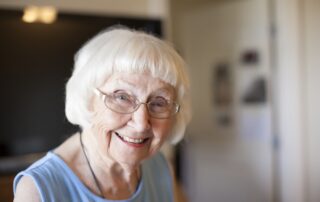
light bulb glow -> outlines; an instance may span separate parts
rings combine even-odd
[[[23,20],[24,21],[28,23],[32,23],[36,21],[37,21],[38,15],[39,10],[38,7],[33,6],[29,6],[24,9],[24,13],[22,18]]]
[[[53,23],[56,19],[56,15],[57,13],[55,8],[53,7],[42,7],[40,10],[39,15],[39,19],[41,22],[49,24],[49,23]]]
[[[40,22],[48,24],[52,23],[56,20],[57,16],[57,11],[54,7],[48,6],[41,7],[33,6],[29,6],[24,9],[24,13],[22,19],[25,22],[29,23]]]

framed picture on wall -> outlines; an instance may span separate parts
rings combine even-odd
[[[232,99],[232,91],[231,68],[228,62],[221,62],[216,65],[214,65],[213,70],[213,79],[212,85],[213,93],[212,91],[213,99],[213,107],[215,108],[216,120],[218,126],[225,126],[223,127],[230,125],[231,121],[231,117]]]
[[[214,67],[213,76],[213,95],[214,105],[218,107],[226,107],[230,105],[231,104],[232,96],[230,72],[230,66],[225,62],[219,64]]]

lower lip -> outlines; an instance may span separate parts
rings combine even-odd
[[[137,148],[141,148],[143,147],[149,142],[150,138],[149,138],[141,143],[134,143],[128,142],[122,139],[119,135],[115,134],[122,142],[129,146]]]

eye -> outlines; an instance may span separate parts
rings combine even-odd
[[[168,104],[167,100],[163,99],[157,99],[155,100],[151,103],[154,103],[152,104],[158,107],[164,107],[168,105]]]
[[[128,94],[124,92],[116,92],[118,93],[114,93],[113,96],[114,102],[122,105],[132,105],[134,103],[134,99]]]
[[[123,101],[127,100],[131,100],[131,96],[128,94],[124,92],[117,92],[113,94],[113,97],[118,100],[123,100]]]
[[[149,107],[150,107],[152,111],[157,112],[162,112],[166,111],[170,109],[170,104],[165,98],[161,97],[159,97],[152,99],[149,103]]]

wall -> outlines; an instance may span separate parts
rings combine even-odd
[[[303,125],[305,113],[302,108],[303,103],[302,94],[303,83],[302,76],[304,71],[301,54],[303,54],[302,47],[302,35],[301,31],[303,30],[301,22],[301,1],[293,1],[282,0],[275,1],[277,34],[276,36],[277,42],[276,47],[277,56],[276,67],[274,73],[276,84],[274,88],[276,106],[274,109],[276,120],[278,126],[276,131],[279,136],[280,149],[278,154],[279,158],[279,173],[280,171],[279,182],[281,192],[278,199],[285,202],[294,201],[292,202],[306,201],[304,189],[305,188],[304,161],[304,143],[305,139],[302,135],[305,133]]]
[[[114,15],[118,16],[135,17],[143,17],[161,19],[163,20],[163,24],[164,34],[165,38],[170,39],[171,35],[170,22],[169,18],[170,18],[168,6],[169,6],[169,0],[120,0],[93,0],[89,1],[85,0],[70,0],[66,1],[62,0],[26,0],[22,1],[16,0],[0,0],[0,7],[7,8],[20,9],[28,5],[45,6],[49,5],[54,6],[60,11],[65,12],[101,15]]]
[[[320,73],[320,61],[319,52],[320,42],[319,38],[320,34],[320,26],[319,22],[320,16],[320,1],[306,0],[304,3],[303,9],[305,28],[304,26],[305,34],[304,32],[305,42],[304,51],[305,62],[304,66],[306,67],[305,78],[306,84],[304,96],[305,98],[304,104],[306,107],[307,114],[305,123],[307,129],[306,152],[307,158],[306,162],[307,168],[306,174],[307,182],[307,201],[314,202],[320,201],[320,194],[319,190],[320,186],[320,160],[319,156],[320,150],[320,126],[319,122],[320,118],[320,93],[319,89],[320,83],[319,77]]]
[[[106,15],[114,14],[118,15],[133,16],[140,16],[163,17],[166,12],[165,1],[162,2],[157,0],[137,0],[133,1],[127,0],[123,0],[119,1],[115,0],[94,0],[90,1],[82,0],[70,0],[66,1],[62,0],[27,0],[23,1],[15,0],[1,0],[0,5],[3,7],[16,8],[20,8],[26,5],[37,5],[42,6],[47,5],[56,6],[60,10],[65,11],[69,11],[85,13],[92,13]],[[156,6],[159,9],[155,9]]]
[[[268,81],[270,76],[269,39],[268,5],[266,0],[228,1],[203,1],[199,2],[193,1],[184,2],[178,0],[172,2],[171,11],[173,22],[173,41],[187,61],[191,75],[193,107],[194,115],[191,124],[188,128],[186,140],[183,144],[185,151],[184,157],[185,173],[185,185],[190,201],[217,201],[230,202],[272,201],[273,167],[272,155],[271,110],[269,97],[265,103],[249,105],[243,103],[242,98],[245,89],[254,78],[261,76]],[[221,62],[227,63],[231,69],[233,102],[228,109],[223,109],[216,106],[213,101],[214,77],[214,67]],[[240,62],[241,55],[248,49],[253,49],[257,51],[260,57],[259,62],[251,66]],[[218,116],[224,113],[231,115],[231,126],[222,126],[217,123]]]
[[[187,182],[186,186],[192,201],[240,201],[244,200],[255,201],[254,195],[260,197],[258,201],[271,201],[295,202],[308,201],[313,202],[320,201],[320,161],[318,156],[320,145],[320,124],[320,99],[318,74],[320,74],[319,43],[318,37],[320,33],[319,21],[320,17],[320,1],[307,0],[241,1],[189,1],[185,3],[177,0],[173,2],[172,11],[174,28],[173,33],[173,38],[178,47],[189,63],[193,84],[194,118],[188,130],[188,138],[185,143],[186,153],[185,157]],[[210,92],[212,88],[212,67],[217,61],[231,61],[234,77],[234,95],[235,102],[231,111],[234,116],[235,124],[233,128],[220,130],[214,122],[216,115],[222,111],[212,106]],[[255,73],[264,75],[269,81],[271,106],[251,108],[241,106],[238,99],[247,80]],[[250,116],[254,118],[268,117],[271,112],[273,126],[258,129],[255,124],[251,124],[250,131],[265,131],[265,140],[253,141],[239,136],[243,118]],[[258,71],[254,72],[241,69],[236,61],[240,51],[248,47],[259,47],[263,60]],[[251,188],[246,178],[255,179],[245,175],[245,169],[250,169],[255,175],[256,185],[262,187],[256,195],[246,191],[243,185]],[[246,145],[249,151],[256,153],[250,157],[240,145]],[[269,140],[274,141],[274,151],[268,143]],[[271,195],[263,198],[263,194]],[[250,163],[244,164],[243,159]],[[261,176],[265,177],[262,181]]]
[[[315,202],[320,200],[320,195],[319,191],[320,183],[320,174],[319,176],[320,163],[318,155],[320,146],[320,127],[318,122],[320,114],[320,106],[319,108],[320,94],[318,88],[320,84],[318,79],[320,63],[319,56],[319,41],[318,37],[320,33],[319,21],[320,3],[317,1],[306,0],[302,1],[297,0],[291,1],[283,0],[275,1],[277,32],[277,68],[275,73],[278,89],[274,89],[277,93],[277,106],[276,111],[278,119],[278,131],[280,139],[279,163],[280,177],[279,182],[281,191],[279,200],[286,202],[297,201],[306,201]]]

